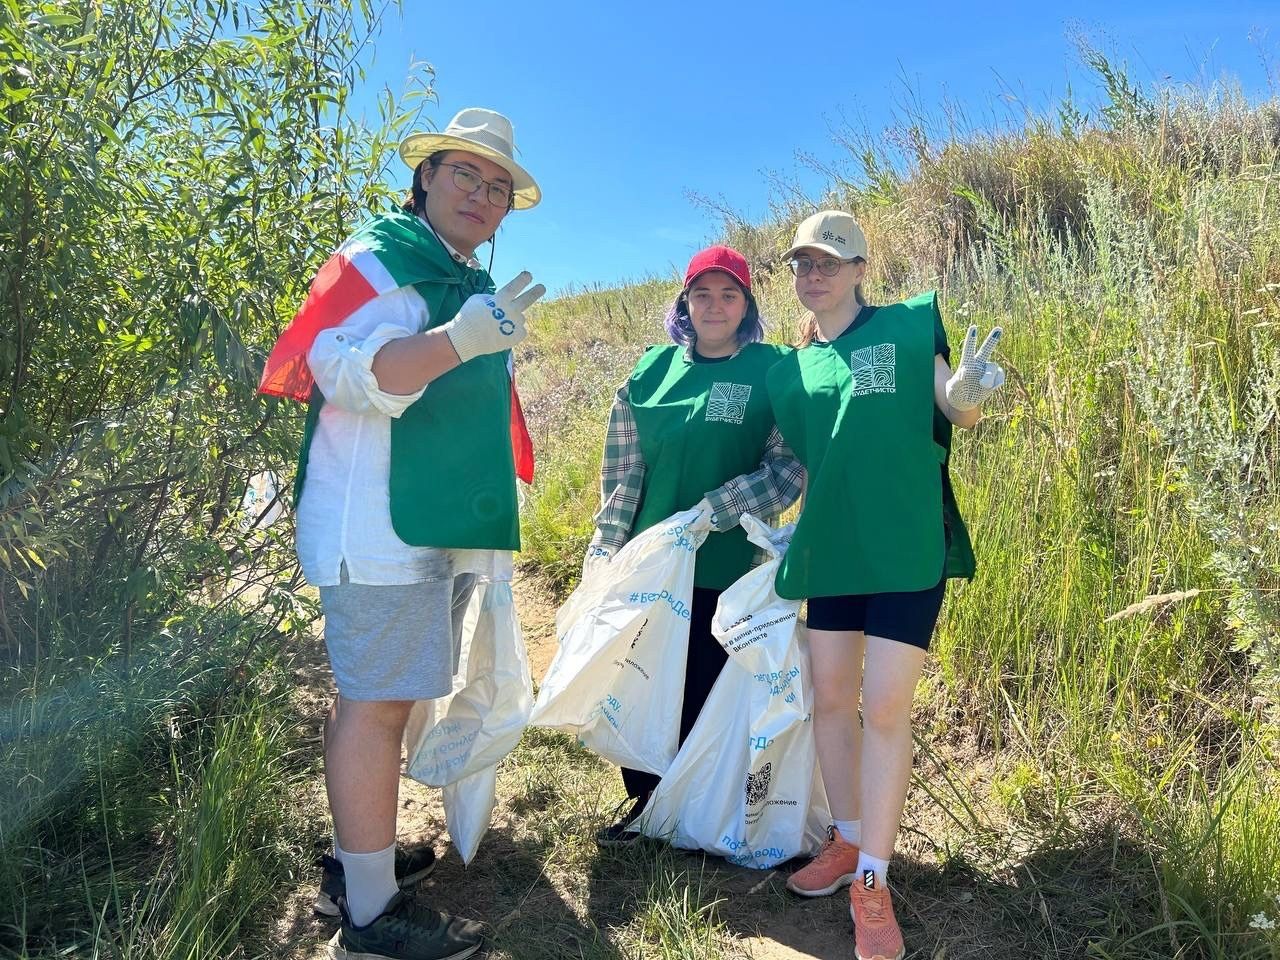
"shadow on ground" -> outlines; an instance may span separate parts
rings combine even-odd
[[[621,792],[617,771],[562,735],[531,729],[499,770],[497,810],[473,863],[466,868],[448,842],[439,793],[405,779],[401,795],[401,842],[431,841],[441,858],[435,873],[418,888],[418,895],[439,909],[486,921],[491,960],[615,960],[724,957],[758,960],[849,960],[854,954],[847,894],[805,901],[785,891],[785,880],[798,863],[769,871],[752,871],[648,841],[621,848],[597,849],[593,833],[610,820]],[[947,735],[918,757],[891,882],[910,957],[936,960],[1110,957],[1159,959],[1177,951],[1161,936],[1159,890],[1148,852],[1123,840],[1120,826],[1100,822],[1091,835],[1063,834],[1061,821],[1022,825],[1016,837],[975,801],[988,772],[972,749]],[[293,805],[305,812],[295,862],[305,864],[329,843],[327,812],[319,766],[320,726],[330,689],[322,644],[298,657],[301,748],[316,755],[316,766]],[[294,884],[245,940],[249,952],[281,960],[320,957],[337,924],[311,914],[317,869],[300,865]],[[529,644],[539,677],[554,648],[553,638],[539,634]]]
[[[1155,884],[1140,885],[1137,881],[1146,852],[1106,835],[1095,840],[1033,854],[990,875],[957,858],[940,865],[898,856],[893,862],[891,880],[897,913],[908,948],[907,957],[958,960],[965,958],[1073,958],[1108,955],[1120,941],[1128,941],[1159,925],[1159,902],[1152,903]],[[698,905],[716,904],[715,911],[743,955],[758,960],[849,960],[853,955],[853,933],[846,892],[813,900],[796,897],[785,889],[786,879],[799,862],[768,871],[748,871],[703,854],[659,850],[647,843],[650,857],[664,861],[672,880],[696,892]],[[589,918],[600,927],[632,920],[624,906],[636,893],[625,888],[642,850],[616,852],[603,850],[592,872]],[[1151,935],[1144,951],[1138,942],[1128,942],[1128,956],[1168,956],[1170,944]]]

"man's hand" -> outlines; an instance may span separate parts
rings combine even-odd
[[[945,393],[948,404],[956,411],[969,411],[980,405],[1005,382],[1005,373],[999,364],[989,361],[1002,335],[1001,327],[994,328],[979,348],[975,349],[977,337],[977,326],[971,325],[966,333],[960,361],[951,378],[947,381]]]
[[[542,283],[524,290],[533,278],[526,270],[494,294],[476,294],[466,300],[456,316],[443,328],[460,360],[464,363],[478,356],[508,350],[520,343],[527,335],[526,323],[523,313],[546,292]]]

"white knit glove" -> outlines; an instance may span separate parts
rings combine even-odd
[[[980,405],[1005,382],[1005,373],[999,364],[989,361],[1002,335],[1002,328],[995,327],[976,351],[977,327],[972,324],[966,333],[960,361],[946,385],[945,392],[947,401],[956,411],[968,411]]]
[[[545,293],[545,286],[538,284],[520,293],[533,279],[526,270],[494,294],[477,294],[467,298],[455,318],[442,326],[463,364],[479,355],[495,353],[511,349],[528,336],[523,312]]]

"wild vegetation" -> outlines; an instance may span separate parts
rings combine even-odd
[[[285,527],[263,530],[239,508],[250,476],[294,459],[300,410],[254,395],[264,350],[304,296],[310,272],[364,210],[387,202],[381,178],[395,116],[367,130],[346,109],[374,14],[371,5],[228,2],[7,2],[0,4],[0,471],[0,948],[25,956],[63,950],[120,956],[211,956],[236,940],[241,922],[286,875],[294,814],[282,801],[290,778],[290,716],[278,653],[311,619]]]
[[[920,114],[876,135],[847,131],[825,197],[782,191],[767,223],[725,218],[723,238],[752,257],[773,339],[790,339],[800,315],[779,257],[797,220],[819,204],[855,210],[870,238],[874,300],[940,288],[950,335],[1000,322],[1009,382],[976,432],[958,438],[953,470],[979,553],[979,577],[951,592],[919,703],[920,753],[903,846],[911,944],[965,955],[955,925],[983,920],[985,956],[1280,958],[1280,716],[1280,101],[1252,102],[1233,90],[1146,91],[1094,54],[1097,107],[1072,102],[992,131]],[[378,15],[369,5],[224,2],[19,3],[2,0],[0,13],[0,651],[0,953],[191,957],[261,952],[262,921],[307,871],[305,853],[316,838],[315,744],[301,742],[291,653],[316,612],[295,571],[288,519],[265,529],[240,506],[249,478],[265,468],[291,473],[301,411],[253,394],[264,351],[301,300],[312,271],[363,212],[391,205],[384,177],[396,136],[430,94],[428,86],[366,128],[347,109]],[[549,882],[569,904],[581,956],[739,956],[754,917],[796,914],[774,883],[748,894],[678,857],[639,862],[598,854],[587,841],[618,789],[564,739],[532,733],[503,768],[501,830],[530,853],[529,891]],[[588,289],[538,308],[518,364],[541,467],[524,500],[524,578],[554,598],[573,585],[591,525],[604,420],[612,391],[659,328],[676,281],[664,277],[613,289]],[[497,931],[500,951],[523,958],[555,933],[516,905]],[[835,902],[813,907],[839,929]]]
[[[975,434],[958,437],[953,468],[979,556],[979,577],[951,591],[918,719],[924,742],[981,777],[918,786],[956,795],[960,850],[980,853],[990,870],[1043,848],[1093,844],[1096,857],[1130,843],[1141,852],[1146,876],[1124,932],[1093,948],[1103,956],[1275,956],[1280,945],[1269,926],[1280,909],[1280,783],[1277,696],[1280,626],[1280,102],[1251,103],[1233,89],[1144,92],[1099,54],[1089,54],[1103,95],[1096,111],[1072,103],[1004,130],[959,132],[946,118],[910,116],[882,136],[847,135],[848,162],[834,169],[826,197],[782,197],[770,222],[752,225],[726,215],[725,240],[752,256],[775,339],[792,340],[801,312],[779,259],[794,224],[817,205],[853,210],[868,233],[874,303],[939,288],[952,341],[971,323],[1004,326],[1003,354],[1010,381]],[[531,403],[549,411],[542,480],[525,512],[525,528],[538,569],[568,586],[591,528],[602,428],[611,393],[645,343],[662,339],[658,319],[677,284],[652,282],[614,290],[589,290],[543,308],[521,369],[540,388]]]

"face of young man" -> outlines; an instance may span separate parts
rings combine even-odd
[[[508,212],[510,206],[505,200],[497,205],[492,200],[500,191],[509,197],[512,189],[511,175],[496,163],[478,155],[459,150],[446,151],[436,169],[424,168],[422,185],[427,192],[425,205],[426,215],[431,224],[447,242],[465,256],[472,256],[477,247],[491,238]]]

